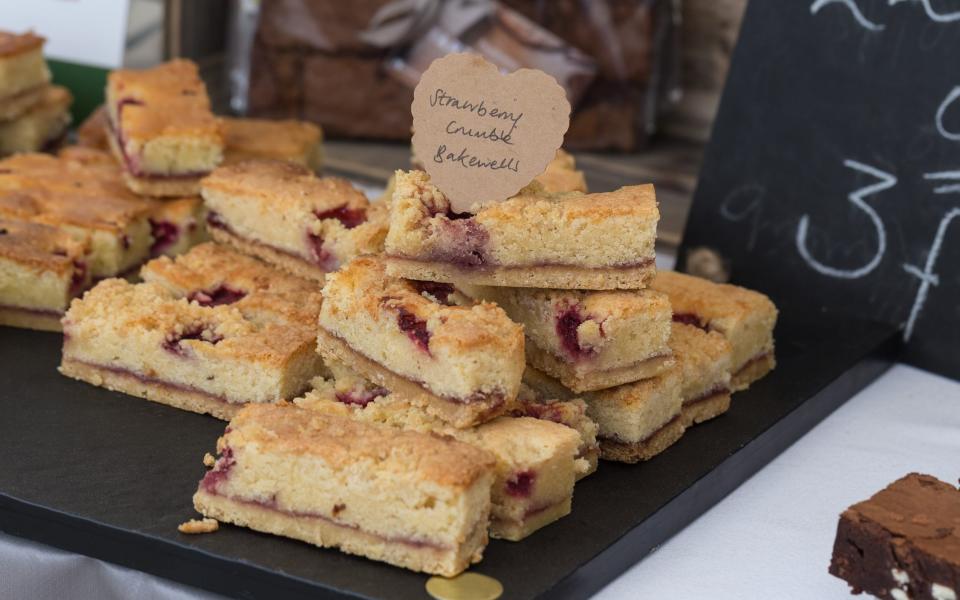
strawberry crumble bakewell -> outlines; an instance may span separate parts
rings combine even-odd
[[[670,345],[681,374],[682,419],[684,427],[689,427],[720,415],[729,409],[731,399],[730,373],[731,348],[725,337],[716,332],[706,332],[694,326],[681,323],[673,323]]]
[[[524,367],[524,340],[521,326],[512,322],[500,308],[484,302],[470,307],[445,305],[421,293],[425,284],[385,276],[382,260],[372,257],[360,257],[327,277],[319,320],[318,349],[325,359],[335,359],[347,364],[376,384],[404,395],[436,416],[458,427],[465,427],[489,420],[505,412],[517,396]]]
[[[268,533],[276,534],[417,571],[453,577],[481,559],[486,544],[494,461],[489,453],[449,438],[398,429],[284,405],[248,406],[233,419],[217,445],[219,460],[201,481],[193,498],[195,507],[203,516]]]
[[[431,183],[428,175],[422,171],[397,172],[385,249],[389,274],[413,279],[499,286],[574,289],[643,289],[654,273],[654,244],[659,214],[652,185],[633,186],[602,194],[547,194],[536,181],[511,199],[484,207],[475,214],[452,212],[448,199]]]
[[[302,407],[401,429],[448,436],[491,453],[496,458],[495,479],[491,493],[492,501],[490,532],[492,537],[517,541],[570,512],[576,471],[575,457],[581,439],[577,432],[557,423],[526,417],[500,417],[472,428],[458,429],[428,414],[402,395],[338,379],[336,383],[320,379],[314,381],[314,390],[294,402]]]
[[[54,226],[90,246],[87,267],[94,279],[117,276],[139,267],[148,257],[152,240],[149,218],[156,205],[152,202],[138,198],[116,183],[101,177],[97,169],[89,169],[71,161],[40,154],[20,154],[0,161],[0,216]]]
[[[493,302],[503,308],[511,319],[524,325],[527,361],[530,365],[558,379],[574,392],[602,389],[654,376],[673,365],[669,343],[672,310],[666,295],[650,290],[628,291],[598,291],[556,290],[460,285],[459,289],[468,296]]]
[[[138,71],[125,69],[112,71],[109,75],[106,89],[110,146],[118,160],[123,165],[126,184],[136,193],[153,196],[185,196],[198,194],[200,179],[222,162],[224,142],[221,122],[212,114],[206,89],[195,64],[189,60],[177,59],[146,70]]]
[[[143,281],[159,283],[173,294],[203,306],[232,305],[248,318],[280,322],[298,326],[311,331],[315,330],[321,302],[320,288],[315,283],[284,273],[252,257],[244,255],[229,247],[214,243],[204,243],[175,258],[163,257],[150,261],[140,270]]]
[[[22,114],[12,121],[0,122],[0,157],[21,152],[52,151],[64,141],[71,118],[69,112],[72,96],[66,88],[59,86],[46,86],[37,101]]]
[[[202,249],[179,266],[165,257],[144,268],[144,276],[153,281],[134,285],[120,279],[107,279],[72,303],[63,320],[64,340],[60,372],[69,377],[171,406],[228,419],[245,403],[267,403],[296,397],[308,389],[310,380],[322,371],[322,364],[313,349],[316,335],[312,322],[316,313],[296,306],[296,302],[317,305],[319,297],[306,295],[287,299],[256,287],[275,289],[266,265],[244,264],[240,256],[228,261],[236,264],[230,281],[213,271],[225,261],[205,256]],[[296,288],[296,283],[286,282],[287,287]]]
[[[385,218],[378,218],[364,195],[345,180],[337,178],[319,178],[304,166],[281,161],[256,160],[219,168],[202,181],[202,194],[208,210],[208,227],[214,239],[234,246],[245,252],[259,257],[297,275],[322,281],[326,274],[359,255],[380,253],[387,227]]]
[[[293,120],[275,120],[221,117],[224,128],[225,142],[224,165],[234,164],[253,159],[265,159],[284,160],[302,165],[316,171],[322,167],[322,131],[317,125],[305,121]]]
[[[580,396],[587,404],[587,415],[599,425],[598,437],[602,459],[620,462],[633,463],[648,460],[663,451],[679,439],[685,430],[681,413],[682,403],[682,378],[679,369],[673,368],[658,376],[608,389],[584,393]],[[571,393],[555,380],[536,370],[528,367],[523,380],[540,395],[546,397],[570,398]]]
[[[55,331],[60,331],[60,320],[71,299],[90,285],[90,274],[86,264],[87,246],[69,234],[51,226],[0,217],[0,325]]]
[[[717,331],[726,337],[732,348],[732,391],[744,390],[775,367],[773,330],[777,319],[777,309],[767,296],[759,292],[728,284],[717,284],[704,279],[672,271],[666,271],[658,274],[651,284],[651,288],[668,295],[674,310],[674,320],[696,326],[708,331]]]
[[[15,119],[38,101],[50,80],[50,74],[42,53],[45,39],[31,32],[20,34],[0,31],[0,121]]]

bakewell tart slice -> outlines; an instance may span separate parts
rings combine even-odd
[[[613,192],[596,194],[567,193],[548,194],[537,181],[526,187],[516,197],[481,208],[476,214],[453,212],[447,198],[431,183],[428,175],[422,171],[397,172],[385,249],[389,275],[421,280],[496,286],[571,289],[639,289],[645,287],[654,274],[654,244],[659,213],[653,187],[649,185],[625,187]]]
[[[475,427],[459,429],[431,416],[403,395],[376,388],[354,378],[339,377],[336,382],[320,379],[315,380],[313,390],[294,402],[302,407],[404,430],[425,432],[452,438],[489,452],[496,458],[495,477],[491,493],[492,501],[490,531],[492,537],[516,541],[570,513],[576,473],[575,457],[581,438],[576,431],[558,423],[527,417],[499,417]],[[343,369],[331,366],[331,371],[339,375]]]
[[[721,415],[728,410],[731,402],[730,373],[731,348],[725,337],[716,332],[706,332],[694,326],[681,323],[673,323],[670,343],[682,380],[681,386],[682,408],[681,418],[685,428]]]
[[[204,307],[229,305],[237,309],[248,319],[286,323],[314,332],[321,303],[320,287],[313,282],[287,274],[255,258],[240,253],[228,246],[209,242],[194,247],[186,253],[173,258],[161,257],[147,263],[141,270],[140,274],[144,281],[160,284],[177,298],[183,298]]]
[[[60,320],[71,299],[90,285],[90,273],[86,264],[88,246],[66,233],[52,226],[0,217],[0,325],[55,331],[60,331]]]
[[[599,425],[598,437],[602,459],[620,462],[634,463],[651,459],[677,441],[684,432],[682,413],[682,377],[679,369],[674,367],[658,376],[608,389],[589,392],[579,395],[587,403],[587,415]],[[543,397],[570,398],[573,394],[556,380],[528,366],[523,381]]]
[[[43,47],[45,39],[31,32],[19,34],[0,30],[0,121],[7,121],[17,118],[40,99],[50,79],[50,74],[43,56]]]
[[[481,559],[486,544],[494,461],[489,453],[450,438],[378,425],[285,404],[275,405],[252,405],[237,413],[216,446],[220,457],[200,483],[193,499],[195,508],[206,517],[380,561],[408,569],[452,577]]]
[[[423,284],[386,276],[382,259],[362,256],[327,277],[319,320],[318,349],[325,359],[346,363],[375,384],[403,395],[432,414],[457,427],[466,427],[484,422],[504,413],[517,396],[524,367],[522,327],[511,321],[499,307],[486,303],[469,306],[449,306],[421,292]]]
[[[289,161],[302,165],[317,172],[322,166],[323,153],[322,148],[322,130],[316,125],[309,122],[291,119],[285,120],[221,117],[225,135],[225,151],[223,165],[229,165],[253,159],[268,159]]]
[[[76,128],[76,142],[78,146],[110,152],[110,145],[108,137],[109,127],[109,115],[105,104],[101,104],[89,114],[85,120]]]
[[[59,86],[46,86],[35,104],[30,107],[15,119],[0,123],[0,157],[23,152],[51,151],[56,149],[66,137],[67,129],[71,119],[69,109],[73,97],[66,88]]]
[[[284,304],[271,311],[266,300],[240,300],[256,306],[253,310],[196,296],[193,300],[181,297],[157,282],[133,284],[118,278],[100,282],[80,299],[75,299],[63,319],[64,341],[60,373],[92,384],[194,412],[210,414],[221,419],[230,419],[244,403],[269,403],[298,396],[308,389],[310,380],[321,371],[321,362],[313,350],[315,330],[287,320],[288,310]]]
[[[41,154],[19,154],[0,161],[0,216],[39,223],[59,228],[91,247],[86,266],[94,279],[124,275],[138,268],[148,257],[153,241],[149,219],[156,206],[154,202],[136,197],[123,187],[100,175],[101,171],[64,159]]]
[[[764,294],[738,286],[714,283],[708,280],[672,271],[666,271],[658,274],[651,284],[651,288],[668,295],[674,310],[674,320],[696,326],[708,331],[716,331],[725,336],[732,346],[732,391],[739,391],[748,388],[751,383],[761,378],[775,367],[775,360],[773,330],[776,323],[778,312],[772,301]]]
[[[206,88],[194,63],[188,60],[176,59],[147,70],[116,70],[109,73],[106,91],[106,104],[108,108],[108,138],[112,151],[123,166],[126,184],[136,193],[151,196],[186,196],[199,194],[199,179],[214,169],[223,160],[224,140],[221,122],[212,114]]]
[[[525,327],[527,363],[559,380],[563,385],[575,392],[603,389],[654,376],[673,366],[669,344],[672,311],[668,296],[651,290],[604,291],[557,290],[461,285],[457,288],[467,295],[495,303],[505,310],[509,317]]]
[[[245,252],[259,257],[297,275],[322,281],[327,273],[335,270],[356,256],[380,253],[387,230],[386,215],[372,210],[366,197],[345,180],[337,178],[319,178],[304,166],[282,161],[256,160],[219,168],[202,181],[202,194],[209,211],[208,227],[215,240],[233,245]]]
[[[577,481],[597,471],[600,452],[598,440],[599,426],[588,416],[586,403],[578,398],[563,400],[542,397],[524,383],[521,387],[516,404],[510,412],[510,417],[529,417],[561,424],[576,431],[580,436],[580,443],[577,450],[575,468]]]

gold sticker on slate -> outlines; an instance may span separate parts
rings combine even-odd
[[[554,78],[541,71],[530,69],[521,69],[506,75],[500,73],[495,65],[474,54],[451,54],[434,61],[423,75],[415,90],[412,111],[414,123],[413,148],[433,182],[448,197],[455,212],[474,211],[483,205],[503,200],[513,195],[543,172],[561,145],[569,124],[570,106],[563,89]]]
[[[503,593],[503,587],[499,581],[489,576],[471,572],[466,572],[452,578],[432,577],[428,580],[425,587],[430,596],[438,600],[497,600]]]

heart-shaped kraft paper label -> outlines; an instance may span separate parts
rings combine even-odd
[[[552,77],[541,71],[523,68],[510,74],[501,74],[495,65],[474,54],[451,54],[434,61],[424,73],[415,90],[412,111],[414,124],[413,149],[433,182],[449,199],[455,212],[474,212],[482,206],[509,198],[543,172],[560,147],[569,125],[570,106],[563,89]]]

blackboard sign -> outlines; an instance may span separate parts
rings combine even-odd
[[[690,248],[713,247],[730,263],[733,281],[765,291],[789,310],[834,310],[902,326],[906,345],[904,361],[960,379],[960,0],[753,0],[748,6],[680,253],[680,268]]]

